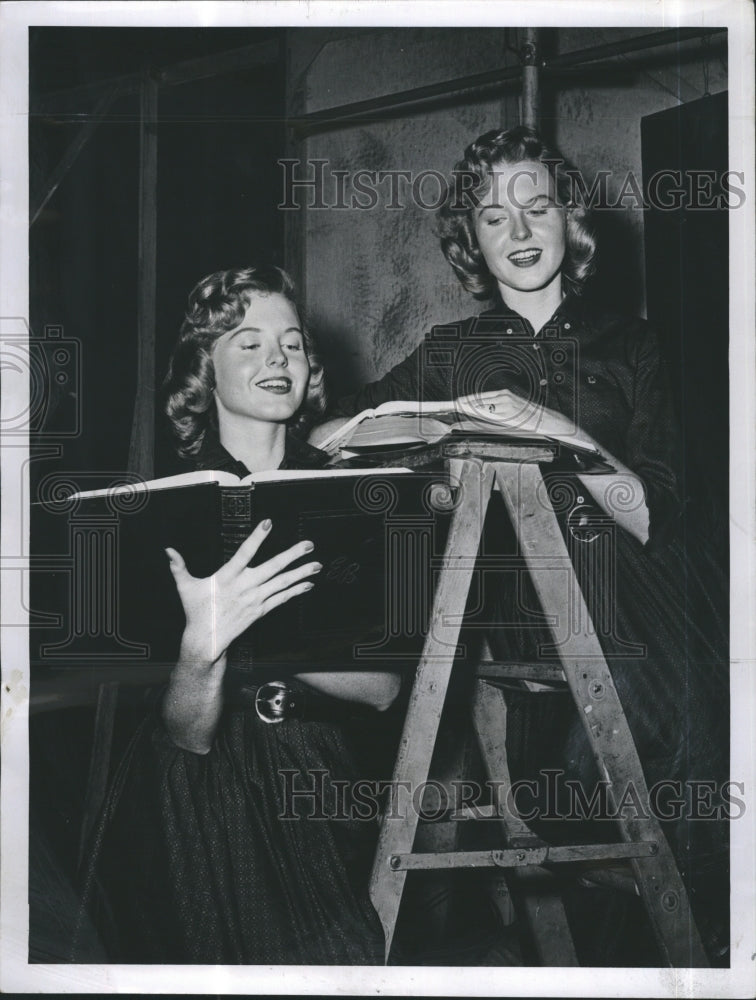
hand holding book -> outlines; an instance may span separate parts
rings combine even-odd
[[[600,451],[596,442],[577,427],[574,421],[563,414],[520,396],[509,390],[496,390],[459,397],[456,402],[460,415],[471,419],[484,421],[497,431],[546,437],[569,444],[571,442],[580,448]]]
[[[606,463],[606,468],[594,470],[593,474],[579,476],[580,480],[601,508],[643,543],[647,542],[649,519],[643,483],[639,476],[600,446],[570,418],[506,390],[499,390],[460,398],[456,401],[460,409],[473,415],[488,414],[488,419],[506,427],[510,424],[516,432],[549,438],[581,451],[592,451]]]
[[[573,471],[577,472],[582,483],[603,510],[644,544],[648,539],[648,512],[642,479],[566,416],[507,390],[500,390],[469,395],[441,402],[391,400],[371,410],[365,410],[343,423],[328,427],[328,434],[317,436],[317,446],[332,455],[359,460],[374,452],[425,443],[431,445],[459,435],[495,436],[505,440],[537,440],[565,445],[565,452],[575,460]]]
[[[287,570],[287,566],[314,550],[311,541],[301,541],[257,566],[248,566],[272,528],[267,518],[259,524],[227,562],[213,575],[205,578],[192,576],[182,557],[174,548],[167,548],[171,571],[179,594],[186,618],[179,659],[171,675],[164,703],[164,717],[167,730],[176,745],[191,751],[203,753],[209,750],[222,708],[222,684],[226,666],[226,652],[230,644],[250,626],[275,608],[312,588],[313,584],[306,579],[321,570],[320,563],[312,562]]]
[[[601,452],[595,441],[565,416],[506,390],[457,397],[454,401],[415,401],[391,400],[371,410],[365,410],[345,422],[329,424],[325,435],[316,431],[310,440],[325,452],[336,455],[342,448],[353,454],[366,449],[424,442],[430,445],[450,434],[492,435],[507,439],[520,439],[524,438],[563,443],[576,451],[589,453],[599,460]]]
[[[313,543],[305,539],[255,567],[248,566],[271,529],[271,521],[267,519],[258,525],[230,559],[212,576],[200,578],[190,574],[181,555],[175,549],[167,548],[170,566],[186,617],[185,633],[202,662],[213,663],[226,651],[229,645],[251,625],[279,605],[312,588],[312,583],[305,579],[321,570],[320,562],[307,563],[285,572],[287,567],[313,550]]]

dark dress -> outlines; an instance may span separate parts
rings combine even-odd
[[[220,724],[209,753],[200,756],[176,747],[165,732],[157,705],[140,724],[117,771],[89,853],[84,889],[85,908],[93,914],[112,962],[220,964],[382,964],[384,941],[381,927],[366,891],[375,842],[375,825],[351,818],[336,793],[365,775],[349,735],[352,705],[335,699],[325,699],[343,709],[344,723],[294,719],[273,725],[260,721],[251,706],[229,690]],[[324,454],[290,437],[283,468],[322,466]],[[202,449],[198,466],[247,473],[216,441]],[[86,956],[74,949],[74,961],[86,961]],[[291,788],[313,794],[289,796]],[[226,676],[235,674],[232,660]]]
[[[577,480],[545,474],[581,586],[631,728],[649,785],[664,781],[682,782],[680,786],[664,786],[659,813],[673,816],[673,787],[689,802],[681,815],[664,824],[701,923],[723,926],[728,916],[727,823],[720,791],[728,776],[729,716],[726,536],[721,524],[704,523],[680,489],[679,438],[655,335],[645,322],[600,311],[580,297],[568,296],[537,336],[528,322],[501,303],[477,317],[433,329],[413,354],[378,381],[338,403],[333,415],[349,415],[391,399],[449,400],[475,392],[508,389],[566,415],[644,480],[650,517],[650,537],[645,546],[606,519]],[[538,700],[511,694],[508,744],[514,777],[529,777],[545,761],[591,788],[598,777],[582,722],[571,706],[556,717],[547,698],[547,708],[524,706]],[[509,573],[488,575],[484,620],[503,623],[488,632],[495,659],[552,660],[556,655],[550,635],[536,611],[538,602],[527,581],[517,593]],[[487,524],[487,555],[512,553],[512,540],[501,503],[493,498]],[[566,524],[577,512],[595,531],[572,533]],[[714,793],[696,791],[695,782],[713,783]],[[696,794],[703,795],[703,809],[691,803]]]

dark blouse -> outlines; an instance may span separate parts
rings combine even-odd
[[[332,411],[332,416],[348,416],[390,400],[452,400],[462,395],[506,389],[567,416],[643,479],[651,518],[650,533],[652,541],[672,528],[680,512],[677,470],[679,452],[678,435],[656,337],[646,322],[601,311],[578,296],[568,296],[537,335],[528,321],[500,303],[480,315],[433,328],[413,353],[379,380],[340,400]]]
[[[650,540],[644,548],[628,532],[607,530],[608,543],[587,544],[565,533],[573,565],[632,731],[650,785],[659,780],[707,780],[719,787],[727,774],[728,702],[727,583],[704,531],[694,529],[691,517],[683,518],[678,482],[679,437],[656,337],[646,322],[605,312],[581,297],[568,296],[537,335],[528,321],[500,303],[478,316],[433,328],[416,349],[384,377],[338,402],[331,415],[345,417],[390,400],[452,400],[463,395],[506,389],[565,415],[643,479],[650,516]],[[562,717],[535,724],[529,702],[521,707],[512,691],[507,740],[513,774],[533,778],[539,751],[555,746],[547,766],[562,768],[589,787],[597,777],[581,720],[569,706]],[[484,614],[488,639],[495,659],[531,662],[556,655],[549,630],[533,617],[538,601],[527,580],[514,587],[512,572],[487,575]],[[726,823],[681,821],[667,832],[680,866],[694,880],[693,897],[699,913],[726,917]],[[495,513],[493,497],[487,522],[487,555],[500,554],[505,567],[512,549]]]
[[[234,458],[220,442],[216,432],[210,428],[206,434],[199,452],[192,467],[203,470],[214,470],[231,472],[243,479],[249,472],[244,463]],[[312,446],[298,438],[291,433],[287,433],[284,458],[279,467],[283,470],[294,469],[314,469],[323,468],[330,458],[326,453]]]
[[[356,740],[345,708],[343,723],[293,718],[268,726],[250,710],[225,697],[224,712],[209,752],[203,756],[181,749],[167,736],[157,707],[141,722],[117,770],[92,841],[84,875],[82,914],[90,911],[112,961],[149,963],[250,964],[381,964],[384,947],[383,929],[368,897],[368,876],[375,847],[376,826],[353,816],[345,790],[366,777],[361,740]],[[228,453],[211,432],[205,441],[195,465],[246,475],[248,470]],[[327,455],[289,435],[282,468],[318,468],[327,461]],[[89,961],[77,928],[71,956],[76,961]]]

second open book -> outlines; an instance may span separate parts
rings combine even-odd
[[[323,451],[346,458],[377,450],[397,449],[404,445],[434,444],[449,436],[471,435],[478,436],[490,436],[503,439],[554,442],[563,444],[575,451],[600,456],[596,444],[576,429],[574,433],[545,434],[537,430],[522,430],[496,418],[495,413],[484,415],[476,413],[472,406],[464,407],[457,401],[417,401],[391,400],[373,409],[363,410],[338,428],[318,445]]]

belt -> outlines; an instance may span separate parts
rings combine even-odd
[[[307,689],[302,686],[280,681],[270,681],[258,686],[242,683],[236,690],[234,700],[245,707],[253,707],[256,714],[261,721],[267,724],[279,724],[291,719],[331,723],[343,721],[355,714],[359,714],[361,706]]]

